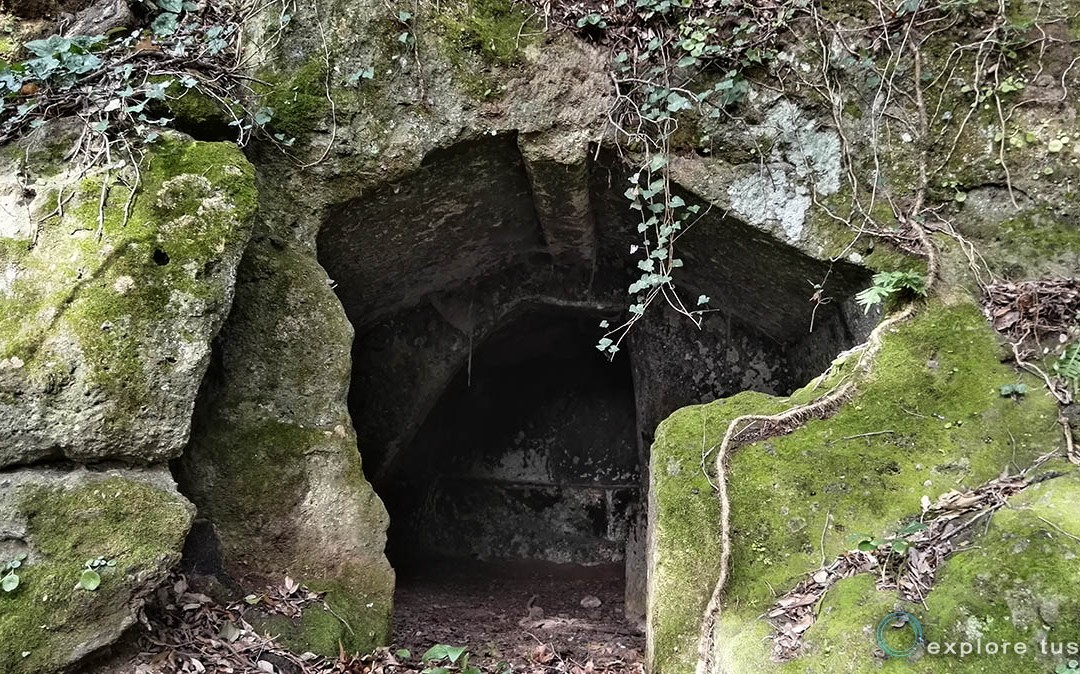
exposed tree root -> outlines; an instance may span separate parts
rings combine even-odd
[[[698,650],[697,674],[711,674],[714,667],[714,633],[721,611],[725,588],[729,579],[732,550],[731,529],[731,506],[728,490],[727,465],[735,450],[748,443],[793,432],[810,420],[829,418],[856,392],[856,381],[870,370],[881,347],[883,334],[915,314],[915,304],[909,304],[903,309],[880,323],[870,334],[863,344],[851,350],[848,354],[860,353],[854,372],[845,381],[812,402],[794,407],[774,415],[743,415],[731,421],[716,451],[714,462],[716,477],[717,498],[720,504],[720,536],[721,550],[719,576],[703,615]],[[938,271],[938,258],[932,243],[924,228],[912,218],[904,218],[921,243],[928,262],[927,294],[932,290]],[[914,213],[921,207],[922,199],[918,197]]]

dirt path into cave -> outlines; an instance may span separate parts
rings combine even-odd
[[[262,674],[273,669],[274,674],[420,674],[428,665],[420,659],[432,645],[464,646],[483,674],[643,674],[644,632],[624,620],[624,573],[621,565],[584,566],[531,562],[489,564],[461,561],[400,570],[394,616],[394,646],[371,655],[345,656],[340,660],[307,660],[254,631],[242,618],[245,603],[225,606],[190,588],[187,578],[176,574],[155,597],[147,611],[149,631],[136,628],[114,647],[91,658],[77,671],[81,674],[169,674],[230,671],[239,674]],[[306,592],[275,594],[275,601],[285,606],[302,600]],[[586,596],[600,600],[600,605],[589,609],[580,604]],[[402,647],[410,650],[410,658],[396,658],[393,653]],[[233,637],[223,636],[226,622],[232,625]],[[461,671],[460,662],[450,672]]]
[[[572,671],[574,663],[587,671],[591,660],[595,669],[636,670],[644,651],[644,634],[624,619],[624,578],[621,564],[588,567],[537,562],[493,563],[465,562],[443,562],[420,569],[399,570],[398,588],[395,595],[394,630],[395,648],[408,648],[415,659],[436,643],[468,647],[474,662],[491,666],[502,661],[527,670],[539,665]],[[584,608],[580,602],[590,595],[602,603],[596,608]]]

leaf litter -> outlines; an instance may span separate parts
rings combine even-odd
[[[893,538],[870,550],[853,550],[842,553],[832,563],[809,574],[796,587],[779,598],[765,616],[773,628],[773,661],[784,662],[797,658],[803,650],[803,635],[816,621],[818,604],[830,588],[838,581],[865,573],[878,575],[877,588],[883,591],[897,591],[904,600],[921,603],[932,590],[937,571],[948,558],[969,548],[977,523],[988,528],[991,515],[1006,504],[1009,498],[1031,485],[1059,476],[1056,471],[1029,476],[1031,468],[1016,475],[1004,475],[970,491],[950,490],[931,504],[924,496],[920,528],[910,535]],[[896,540],[903,541],[902,545],[891,545]]]
[[[469,664],[463,661],[439,665],[420,661],[420,652],[412,653],[405,649],[381,648],[366,654],[341,653],[332,658],[292,651],[270,635],[259,632],[247,618],[254,611],[296,618],[307,608],[324,605],[322,593],[315,593],[287,577],[281,585],[244,597],[241,601],[224,604],[193,588],[184,574],[175,572],[140,612],[138,633],[128,647],[88,670],[94,674],[334,674],[432,674],[448,674],[644,674],[644,666],[635,658],[620,658],[597,652],[594,657],[581,658],[579,652],[570,652],[555,641],[538,638],[547,630],[557,630],[577,624],[577,620],[562,618],[524,619],[519,628],[534,644],[507,661],[475,656]]]

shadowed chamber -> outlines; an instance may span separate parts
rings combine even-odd
[[[611,364],[592,346],[596,317],[574,312],[535,311],[521,316],[488,338],[453,379],[398,462],[396,473],[378,485],[391,518],[389,557],[397,569],[405,570],[443,559],[495,561],[526,560],[582,564],[621,563],[628,533],[640,501],[641,481],[632,377],[625,357]]]
[[[627,316],[627,288],[640,277],[640,214],[631,210],[623,194],[630,171],[616,156],[586,146],[570,158],[539,138],[500,133],[429,153],[413,173],[333,208],[318,237],[319,257],[356,332],[349,404],[366,475],[389,510],[388,556],[399,576],[395,600],[395,638],[411,649],[494,633],[516,641],[535,594],[546,614],[599,624],[623,641],[624,619],[644,621],[647,576],[648,455],[656,426],[676,409],[750,391],[784,396],[826,369],[837,353],[858,342],[873,321],[855,308],[850,298],[870,280],[868,270],[843,262],[825,262],[718,209],[707,209],[679,240],[680,267],[673,276],[683,299],[691,304],[700,294],[714,298],[698,327],[658,301],[632,330],[612,364],[596,348],[602,319],[615,326]],[[579,605],[591,594],[604,601],[598,614]],[[702,200],[673,183],[673,190],[689,204]],[[824,283],[823,303],[809,301],[816,283]]]

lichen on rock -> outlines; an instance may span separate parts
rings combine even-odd
[[[0,408],[0,467],[60,456],[79,460],[116,459],[155,463],[178,455],[187,439],[195,396],[209,359],[209,343],[229,310],[236,267],[249,235],[255,207],[253,170],[233,144],[198,142],[169,133],[152,145],[138,168],[100,169],[80,179],[76,169],[64,168],[59,154],[21,166],[19,147],[8,148],[5,175],[28,175],[36,195],[23,206],[26,224],[9,229],[0,240]]]

